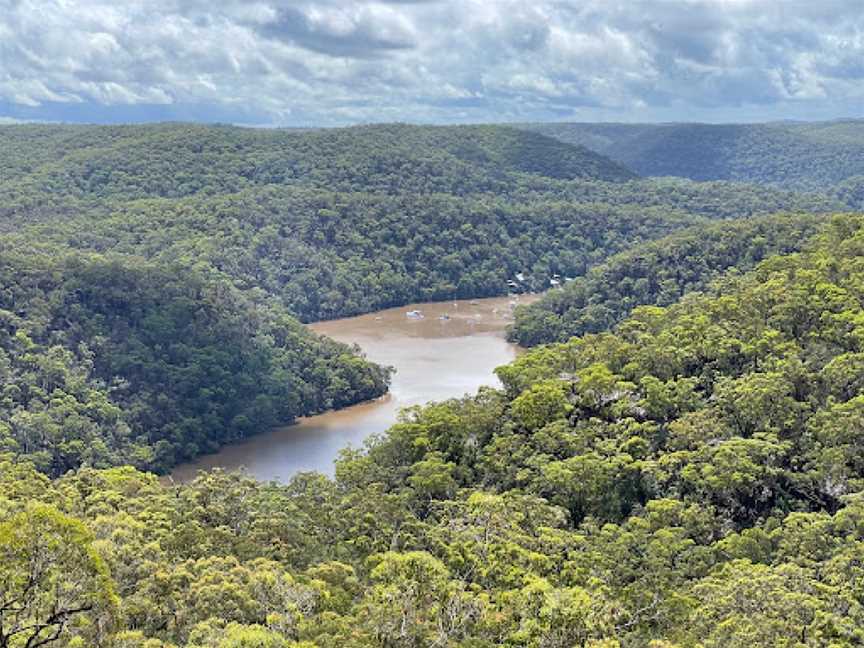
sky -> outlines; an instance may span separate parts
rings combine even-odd
[[[35,120],[104,123],[180,120],[271,126],[326,126],[388,121],[436,123],[540,121],[685,121],[728,122],[864,117],[864,0],[148,0],[0,0],[0,123]]]

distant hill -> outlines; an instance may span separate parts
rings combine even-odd
[[[542,135],[498,126],[425,127],[398,124],[304,131],[245,128],[188,124],[163,124],[128,126],[59,126],[27,125],[0,127],[0,191],[18,194],[34,191],[79,197],[116,198],[172,197],[235,192],[255,186],[285,185],[392,193],[400,192],[465,194],[480,191],[497,191],[506,187],[512,173],[525,173],[559,179],[584,178],[611,181],[631,180],[636,174],[590,150]]]
[[[645,176],[675,176],[698,180],[731,180],[763,183],[790,188],[812,190],[829,190],[835,185],[853,176],[864,174],[864,119],[826,122],[784,122],[757,124],[618,124],[558,123],[521,125],[527,130],[554,137],[564,142],[587,147],[612,159]]]
[[[736,218],[785,210],[823,213],[842,209],[842,204],[824,197],[738,183],[697,183],[684,180],[644,180],[596,153],[543,135],[499,126],[428,127],[398,124],[309,131],[263,130],[186,123],[119,127],[31,125],[0,127],[0,163],[6,170],[0,181],[0,227],[15,236],[90,252],[117,252],[163,262],[205,265],[243,290],[263,289],[304,321],[333,318],[419,301],[504,295],[517,273],[525,277],[519,290],[544,290],[553,275],[578,276],[608,256],[707,219]]]

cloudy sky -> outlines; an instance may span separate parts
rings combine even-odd
[[[23,120],[110,122],[165,120],[221,121],[261,125],[328,125],[384,121],[436,122],[545,121],[736,121],[864,116],[864,0],[4,0],[0,0],[0,122]]]

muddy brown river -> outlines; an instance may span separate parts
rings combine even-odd
[[[197,471],[218,467],[229,470],[243,468],[252,476],[261,480],[288,481],[296,472],[313,470],[332,475],[340,449],[350,446],[360,447],[369,435],[385,430],[394,423],[401,408],[474,393],[481,385],[499,385],[493,369],[516,358],[519,348],[505,341],[504,332],[515,304],[532,302],[536,296],[523,295],[518,298],[512,297],[416,304],[356,317],[318,323],[309,326],[316,331],[347,343],[357,343],[372,361],[396,367],[389,394],[381,399],[302,419],[294,425],[266,431],[174,469],[172,477],[180,482],[191,479]]]

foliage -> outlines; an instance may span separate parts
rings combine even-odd
[[[0,370],[3,384],[0,414],[0,448],[26,456],[47,473],[57,475],[83,464],[105,467],[125,463],[157,471],[270,425],[290,422],[296,417],[380,396],[386,389],[388,372],[361,359],[352,349],[310,333],[276,305],[251,302],[222,281],[178,265],[156,265],[126,256],[69,253],[50,257],[43,248],[16,249],[4,244],[0,250]]]
[[[20,646],[33,647],[45,645],[74,636],[86,636],[95,645],[104,645],[105,637],[110,631],[117,604],[116,596],[107,566],[93,546],[92,533],[79,521],[65,516],[48,504],[35,504],[0,523],[0,644],[3,648]]]
[[[582,124],[578,123],[528,124],[521,126],[528,130],[557,138],[563,142],[585,146],[611,158],[642,175],[683,177],[695,180],[729,180],[761,183],[806,190],[829,191],[837,184],[864,171],[864,123],[860,120],[839,120],[828,122],[801,122],[750,124]]]
[[[412,302],[502,295],[511,290],[545,290],[555,274],[574,277],[613,254],[709,219],[734,218],[790,210],[822,213],[839,209],[841,203],[831,198],[730,183],[639,180],[607,159],[547,137],[501,127],[421,127],[398,125],[297,132],[171,124],[123,127],[0,126],[0,146],[8,172],[0,177],[0,225],[28,243],[34,240],[81,250],[139,255],[157,263],[180,263],[210,268],[244,291],[262,288],[303,321],[341,317]]]
[[[292,648],[467,646],[475,647],[796,646],[852,647],[864,644],[861,553],[864,549],[861,374],[864,333],[864,217],[835,216],[802,251],[767,257],[748,272],[726,275],[706,294],[690,294],[669,307],[639,306],[615,329],[532,350],[499,371],[505,388],[413,410],[363,451],[346,452],[333,479],[302,473],[286,485],[263,484],[237,474],[209,471],[187,485],[166,484],[133,468],[79,469],[52,481],[13,454],[0,457],[0,545],[35,546],[39,533],[20,521],[43,509],[57,529],[72,529],[74,551],[85,551],[108,601],[116,591],[115,625],[98,626],[97,616],[87,611],[64,629],[66,644],[146,648],[221,646]],[[26,560],[6,559],[9,583],[26,582]]]
[[[518,309],[508,337],[524,346],[566,340],[573,336],[599,332],[613,327],[639,305],[669,306],[686,293],[708,289],[711,281],[731,268],[744,272],[772,254],[793,252],[800,249],[823,222],[822,218],[804,215],[781,215],[772,217],[745,219],[732,223],[724,222],[689,228],[618,254],[591,268],[584,276],[566,284],[561,289],[548,291],[539,302]]]

